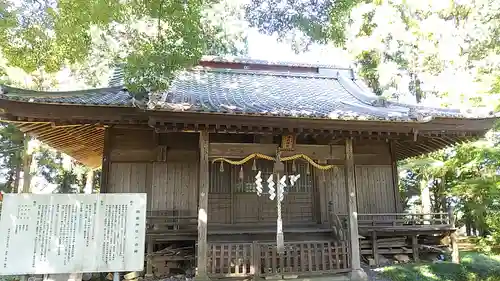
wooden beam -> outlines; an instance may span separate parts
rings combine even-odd
[[[359,238],[358,227],[357,209],[356,190],[355,172],[353,148],[353,142],[352,138],[347,138],[345,144],[345,181],[349,218],[349,228],[351,251],[351,267],[350,280],[368,280],[367,275],[361,267]]]
[[[31,138],[29,135],[25,134],[24,138],[24,142],[23,163],[23,182],[22,193],[31,193],[31,166],[33,157],[32,153],[34,152],[30,149],[29,145]]]
[[[378,245],[377,240],[377,236],[376,231],[373,231],[372,236],[372,240],[373,256],[376,268],[379,264]]]
[[[208,206],[209,178],[209,135],[208,131],[201,131],[199,137],[200,160],[199,167],[199,197],[198,220],[198,236],[197,259],[197,270],[195,279],[200,280],[209,280],[207,273],[207,252],[208,248],[207,241]]]
[[[151,255],[153,254],[153,249],[154,245],[153,238],[149,237],[147,237],[147,244],[146,251],[147,249],[146,264],[146,272],[145,277],[149,277],[149,278],[154,276],[153,273],[153,264]]]
[[[413,257],[415,262],[419,262],[420,261],[419,254],[419,249],[418,238],[416,234],[415,234],[413,235],[412,236],[412,245]]]
[[[106,128],[104,134],[104,144],[102,161],[101,172],[101,184],[100,189],[101,187],[100,193],[104,193],[108,191],[108,182],[110,167],[110,154],[112,146],[111,139],[111,130],[110,128]]]
[[[393,186],[395,205],[395,212],[398,213],[402,211],[401,203],[401,198],[399,192],[399,188],[398,184],[399,182],[399,178],[397,166],[397,160],[395,147],[393,141],[390,141],[389,146],[390,144],[391,162],[391,168],[392,174]]]

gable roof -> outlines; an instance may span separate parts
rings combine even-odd
[[[35,91],[3,86],[0,93],[0,117],[14,123],[21,131],[37,136],[41,141],[91,167],[100,167],[105,140],[104,125],[130,123],[142,126],[151,126],[160,131],[164,128],[183,129],[176,125],[190,126],[189,130],[199,125],[229,132],[286,130],[295,132],[351,135],[357,132],[370,139],[391,135],[396,159],[403,159],[438,150],[458,142],[467,141],[481,136],[492,127],[498,116],[490,112],[463,112],[457,109],[436,108],[405,104],[382,99],[373,94],[361,81],[356,78],[352,69],[323,65],[259,61],[244,59],[228,59],[213,57],[203,59],[198,67],[178,73],[169,90],[162,93],[151,93],[147,101],[137,100],[123,85],[123,75],[121,69],[116,69],[107,88],[60,92]]]
[[[173,81],[168,92],[150,94],[147,108],[151,110],[211,112],[231,114],[270,115],[309,118],[403,121],[416,121],[426,117],[450,117],[454,118],[473,117],[491,117],[493,112],[474,113],[464,113],[457,109],[435,108],[405,104],[384,100],[372,93],[354,74],[352,70],[328,65],[265,61],[244,59],[228,59],[217,57],[205,57],[201,62],[199,67],[180,72]],[[3,86],[4,98],[37,103],[109,106],[132,106],[136,104],[132,94],[127,91],[123,84],[122,72],[118,68],[110,80],[113,87],[81,91],[61,92],[48,92],[32,91]]]

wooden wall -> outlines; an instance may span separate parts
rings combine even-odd
[[[394,184],[394,176],[389,144],[384,142],[374,142],[370,143],[354,144],[354,151],[357,201],[358,207],[358,213],[384,213],[399,212],[400,202],[399,192]],[[325,180],[319,184],[320,191],[321,215],[322,221],[326,222],[328,218],[328,212],[329,202],[333,212],[340,214],[347,214],[347,200],[345,186],[344,169],[343,165],[339,165],[338,168],[326,171],[324,176]]]
[[[160,210],[177,211],[194,216],[197,210],[198,184],[198,135],[194,133],[171,133],[158,135],[149,129],[120,129],[112,128],[109,135],[109,172],[107,176],[108,188],[107,192],[117,193],[144,192],[148,193],[148,205],[150,210]],[[343,214],[347,213],[343,161],[343,145],[298,145],[298,151],[323,161],[333,158],[333,163],[338,164],[337,169],[322,171],[311,168],[307,171],[307,164],[297,161],[296,166],[297,172],[301,174],[301,184],[305,188],[288,193],[283,206],[285,223],[301,223],[327,220],[329,201],[335,213]],[[219,163],[211,164],[210,177],[209,210],[210,222],[222,224],[235,223],[274,222],[276,217],[275,210],[275,202],[268,199],[266,194],[258,199],[254,190],[249,192],[235,189],[239,181],[241,166],[224,165],[222,171]],[[354,151],[358,204],[358,213],[372,213],[395,212],[400,205],[395,199],[400,197],[395,192],[392,161],[388,142],[372,142],[370,143],[355,143]],[[272,144],[262,144],[226,145],[218,143],[210,146],[212,156],[229,156],[228,153],[238,154],[238,159],[255,151],[255,146],[262,146],[263,153],[272,154],[276,146]],[[250,161],[244,168],[245,182],[254,183],[255,172]],[[267,161],[266,167],[260,165],[259,169],[268,174],[272,171],[272,162]],[[292,163],[288,163],[286,169],[290,171]],[[263,176],[264,186],[267,178]]]
[[[193,215],[197,214],[198,160],[198,145],[197,134],[189,133],[175,133],[159,136],[151,130],[143,129],[136,130],[132,129],[110,129],[110,160],[108,180],[108,192],[117,193],[146,192],[148,196],[148,209],[154,211],[174,211],[180,214]]]

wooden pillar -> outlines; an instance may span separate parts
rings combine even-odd
[[[209,280],[207,272],[207,255],[208,245],[207,241],[208,203],[209,181],[209,161],[208,157],[209,145],[209,133],[206,131],[201,131],[199,138],[200,159],[199,172],[199,193],[198,224],[198,236],[197,259],[197,265],[196,280]]]
[[[110,154],[112,146],[111,139],[111,132],[109,127],[105,128],[104,136],[104,140],[103,155],[101,169],[101,176],[100,193],[104,193],[109,191],[108,188],[108,182],[110,166]]]
[[[353,142],[352,138],[347,138],[345,144],[345,181],[347,198],[349,221],[349,228],[351,251],[351,267],[350,280],[356,281],[361,280],[368,280],[367,275],[361,267],[360,252],[358,228],[356,189],[355,172],[353,148]]]
[[[393,141],[390,141],[389,146],[390,146],[391,160],[392,176],[394,193],[395,207],[395,212],[398,213],[402,212],[403,210],[400,193],[399,190],[399,178],[397,166],[397,159],[395,151],[395,146]]]
[[[20,184],[17,188],[18,188],[18,193],[31,193],[31,170],[32,156],[32,152],[29,146],[30,138],[26,133],[24,136],[23,159],[23,164],[22,162],[23,170],[23,183],[22,187]],[[23,275],[21,276],[20,277],[20,281],[24,281],[28,280],[28,276],[27,275]]]
[[[31,193],[31,165],[33,157],[32,154],[33,153],[32,149],[30,149],[29,145],[31,138],[26,134],[25,133],[24,142],[23,163],[23,182],[22,193]]]
[[[415,262],[419,262],[420,261],[419,256],[419,248],[418,237],[415,233],[415,235],[412,235],[412,247],[413,257]]]
[[[451,246],[452,250],[452,262],[457,264],[460,263],[459,250],[458,245],[457,236],[455,228],[455,222],[454,211],[452,206],[450,206],[448,210],[449,216],[449,222],[451,230],[450,237]]]
[[[147,253],[146,260],[146,272],[145,277],[153,277],[153,264],[151,255],[153,254],[153,250],[154,244],[153,240],[151,237],[147,237],[146,242],[147,243],[146,248]]]
[[[375,266],[378,266],[379,264],[378,246],[377,240],[377,236],[376,231],[373,231],[372,234],[372,250]]]

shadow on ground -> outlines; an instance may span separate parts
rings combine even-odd
[[[468,281],[500,281],[500,256],[491,256],[483,254],[471,252],[461,253],[461,264],[455,264],[447,262],[437,263],[426,263],[399,265],[391,266],[383,269],[383,272],[379,275],[386,277],[392,281]]]

